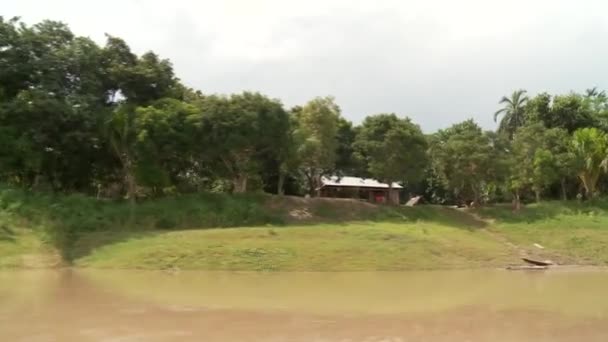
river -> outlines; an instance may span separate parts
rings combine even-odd
[[[583,269],[523,272],[498,270],[344,273],[270,273],[117,271],[103,270],[36,270],[0,272],[0,341],[65,342],[97,341],[112,342],[153,341],[368,341],[493,341],[497,342],[514,341],[608,341],[608,271]]]

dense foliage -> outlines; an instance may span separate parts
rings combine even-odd
[[[485,202],[567,197],[592,198],[602,193],[608,184],[605,174],[608,166],[608,99],[603,91],[593,88],[584,92],[555,95],[544,93],[533,96],[520,89],[501,99],[494,119],[499,120],[497,132],[485,131],[470,119],[426,136],[410,119],[391,114],[371,115],[357,126],[343,118],[340,108],[332,97],[319,97],[288,110],[280,101],[255,92],[226,95],[211,95],[185,87],[174,73],[171,63],[150,51],[137,56],[121,38],[108,36],[102,46],[87,38],[75,36],[65,24],[48,20],[29,27],[18,20],[0,18],[0,182],[32,190],[91,194],[99,197],[136,199],[192,192],[264,192],[315,196],[324,175],[348,175],[370,177],[387,182],[398,182],[406,186],[406,192],[424,194],[428,202],[480,204]]]

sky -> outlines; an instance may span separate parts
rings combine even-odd
[[[544,91],[555,93],[581,92],[590,87],[608,88],[608,0],[538,0],[530,1],[458,0],[396,1],[390,0],[363,1],[351,0],[238,0],[206,1],[109,0],[101,1],[64,0],[44,1],[20,0],[0,0],[0,15],[7,17],[19,16],[29,25],[49,18],[67,23],[75,34],[89,37],[102,44],[106,33],[124,38],[135,52],[142,53],[151,50],[172,61],[176,74],[186,85],[207,93],[233,93],[247,90],[260,92],[280,100],[288,107],[301,104],[317,96],[334,96],[342,111],[342,116],[358,124],[365,116],[380,113],[393,113],[410,118],[429,133],[473,117],[485,129],[495,129],[493,117],[501,97],[521,88],[533,95]]]

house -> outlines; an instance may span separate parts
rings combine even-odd
[[[385,203],[389,201],[399,204],[399,194],[403,187],[397,183],[393,183],[389,195],[389,184],[379,182],[376,180],[367,178],[351,177],[344,177],[332,176],[330,177],[322,177],[321,181],[320,194],[321,197],[347,198],[364,199],[376,203]]]

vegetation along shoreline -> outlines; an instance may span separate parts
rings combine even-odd
[[[151,52],[136,55],[124,40],[108,35],[104,44],[74,34],[65,23],[46,20],[34,25],[0,16],[0,268],[78,267],[109,268],[286,271],[356,271],[499,267],[518,262],[522,254],[563,264],[600,265],[608,264],[608,201],[603,197],[608,187],[608,96],[598,88],[564,94],[530,94],[520,89],[497,101],[497,131],[486,131],[471,119],[434,132],[426,132],[404,114],[382,113],[369,115],[359,123],[348,122],[333,96],[322,96],[293,107],[255,91],[227,95],[189,88],[175,74],[171,62]],[[421,204],[410,208],[404,204],[415,196]]]

